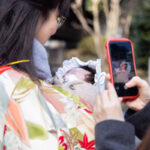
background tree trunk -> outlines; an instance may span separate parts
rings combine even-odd
[[[120,0],[111,0],[110,5],[110,11],[107,18],[106,19],[106,25],[107,23],[106,27],[107,25],[106,32],[106,38],[108,39],[114,37],[116,37],[118,31],[119,25],[120,9],[120,3],[119,5]]]
[[[149,56],[148,63],[148,81],[150,85],[150,58]]]
[[[103,57],[103,55],[101,51],[101,43],[100,39],[102,35],[101,34],[101,30],[99,16],[99,8],[98,7],[100,0],[93,0],[92,13],[93,11],[93,19],[94,33],[92,36],[95,44],[95,47],[98,57],[101,58]]]

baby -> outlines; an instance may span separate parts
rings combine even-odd
[[[77,80],[81,80],[81,81],[89,83],[94,84],[94,78],[96,71],[94,69],[90,68],[87,66],[82,66],[78,67],[71,69],[65,73],[65,75],[63,77],[64,81],[68,82],[66,81],[69,80],[73,80],[73,78]]]
[[[127,83],[125,82],[129,81],[129,73],[131,69],[130,65],[126,62],[124,61],[120,64],[119,68],[115,68],[114,70],[115,72],[115,76],[114,81],[117,83]]]
[[[96,97],[99,92],[105,89],[105,73],[101,72],[101,62],[99,59],[95,61],[91,61],[85,62],[82,61],[77,58],[73,57],[73,58],[69,60],[65,60],[62,67],[60,67],[56,73],[56,75],[54,78],[54,84],[67,91],[76,95],[77,95],[86,100],[92,105],[96,104],[95,103]]]

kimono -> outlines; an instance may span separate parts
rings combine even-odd
[[[0,150],[95,150],[94,133],[94,127],[95,123],[93,117],[92,112],[84,103],[83,99],[64,90],[43,81],[40,81],[39,85],[34,83],[25,73],[17,71],[12,68],[12,69],[7,70],[0,74]]]

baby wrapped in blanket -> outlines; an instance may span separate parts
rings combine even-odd
[[[102,60],[98,59],[95,61],[89,60],[91,61],[84,62],[75,57],[72,58],[72,59],[64,61],[62,67],[61,67],[57,70],[56,75],[54,78],[54,84],[67,91],[74,94],[79,96],[85,100],[93,106],[95,102],[97,94],[105,89],[105,73],[103,72],[101,72],[101,61]]]

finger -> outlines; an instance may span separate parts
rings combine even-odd
[[[115,90],[114,86],[110,83],[108,83],[108,87],[107,85],[109,98],[111,100],[115,100],[113,99],[118,100],[118,97]]]
[[[106,76],[106,80],[110,81],[110,74],[106,74],[105,78]]]
[[[123,98],[119,97],[119,101],[122,102],[123,102]]]
[[[126,83],[126,86],[129,88],[137,86],[137,87],[142,88],[140,87],[145,87],[145,85],[147,85],[146,81],[137,76],[136,76],[134,77],[130,80],[130,81]]]
[[[107,103],[109,101],[108,96],[108,91],[106,90],[102,92],[101,93],[100,97],[101,101],[102,106],[103,105]]]
[[[138,110],[136,108],[136,102],[134,101],[129,102],[131,101],[124,101],[123,104],[124,104],[129,108],[134,110]]]
[[[101,106],[101,100],[100,96],[101,95],[97,96],[96,103],[95,107],[97,107]]]
[[[102,91],[98,97],[97,96],[96,104],[94,108],[94,113],[96,114],[100,112],[102,108],[106,106],[108,102],[107,103],[108,100],[107,91],[103,91],[103,93]]]

